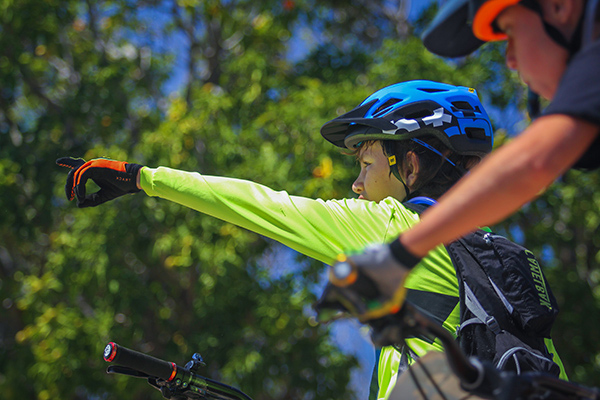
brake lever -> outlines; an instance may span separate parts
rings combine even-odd
[[[178,388],[173,388],[167,384],[167,382],[161,379],[154,377],[148,377],[148,384],[156,389],[161,392],[162,396],[166,399],[172,400],[176,400],[180,399],[185,400],[190,398],[185,393]]]
[[[127,367],[116,365],[112,365],[107,368],[107,373],[114,373],[131,376],[133,377],[146,378],[150,378],[150,375],[147,374],[137,370]]]

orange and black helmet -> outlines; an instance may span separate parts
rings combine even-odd
[[[450,0],[445,3],[423,35],[422,39],[426,48],[435,54],[446,57],[458,57],[465,56],[476,50],[485,42],[491,41],[506,40],[506,35],[497,28],[495,21],[499,14],[507,8],[518,4],[528,8],[539,14],[548,35],[560,45],[573,52],[579,47],[578,41],[568,40],[554,27],[544,21],[540,4],[534,0]]]

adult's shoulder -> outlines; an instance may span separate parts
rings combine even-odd
[[[573,56],[566,69],[562,77],[554,97],[549,105],[544,112],[545,115],[556,114],[564,114],[574,116],[596,124],[600,126],[600,40],[597,40]]]
[[[597,126],[600,132],[600,39],[597,40],[573,56],[563,76],[553,99],[544,112],[544,115],[562,114],[581,119]],[[600,167],[600,134],[579,161],[575,164],[574,168],[593,169]]]

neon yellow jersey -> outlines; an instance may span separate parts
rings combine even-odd
[[[370,244],[388,243],[419,221],[418,214],[406,208],[396,199],[389,197],[377,203],[358,199],[324,200],[293,196],[284,191],[275,191],[265,186],[249,181],[232,178],[209,176],[162,167],[154,169],[145,167],[141,170],[141,187],[148,195],[160,197],[183,205],[273,239],[303,254],[329,265],[335,262],[337,254],[360,251]],[[408,290],[407,298],[417,307],[431,316],[452,333],[459,324],[458,284],[454,268],[448,254],[443,246],[438,246],[413,269],[406,282]],[[392,348],[384,348],[381,353],[378,376],[380,390],[378,398],[386,398],[395,383],[399,361],[398,352]],[[441,344],[417,338],[407,339],[411,350],[419,357],[431,350],[442,350]]]

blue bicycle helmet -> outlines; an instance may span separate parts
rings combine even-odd
[[[363,101],[358,107],[324,124],[321,129],[322,136],[334,145],[351,149],[358,147],[361,142],[371,140],[406,140],[430,135],[438,138],[455,153],[462,155],[470,155],[482,157],[492,151],[493,141],[492,127],[487,114],[479,100],[475,90],[470,88],[423,80],[416,80],[391,85],[376,92]]]

